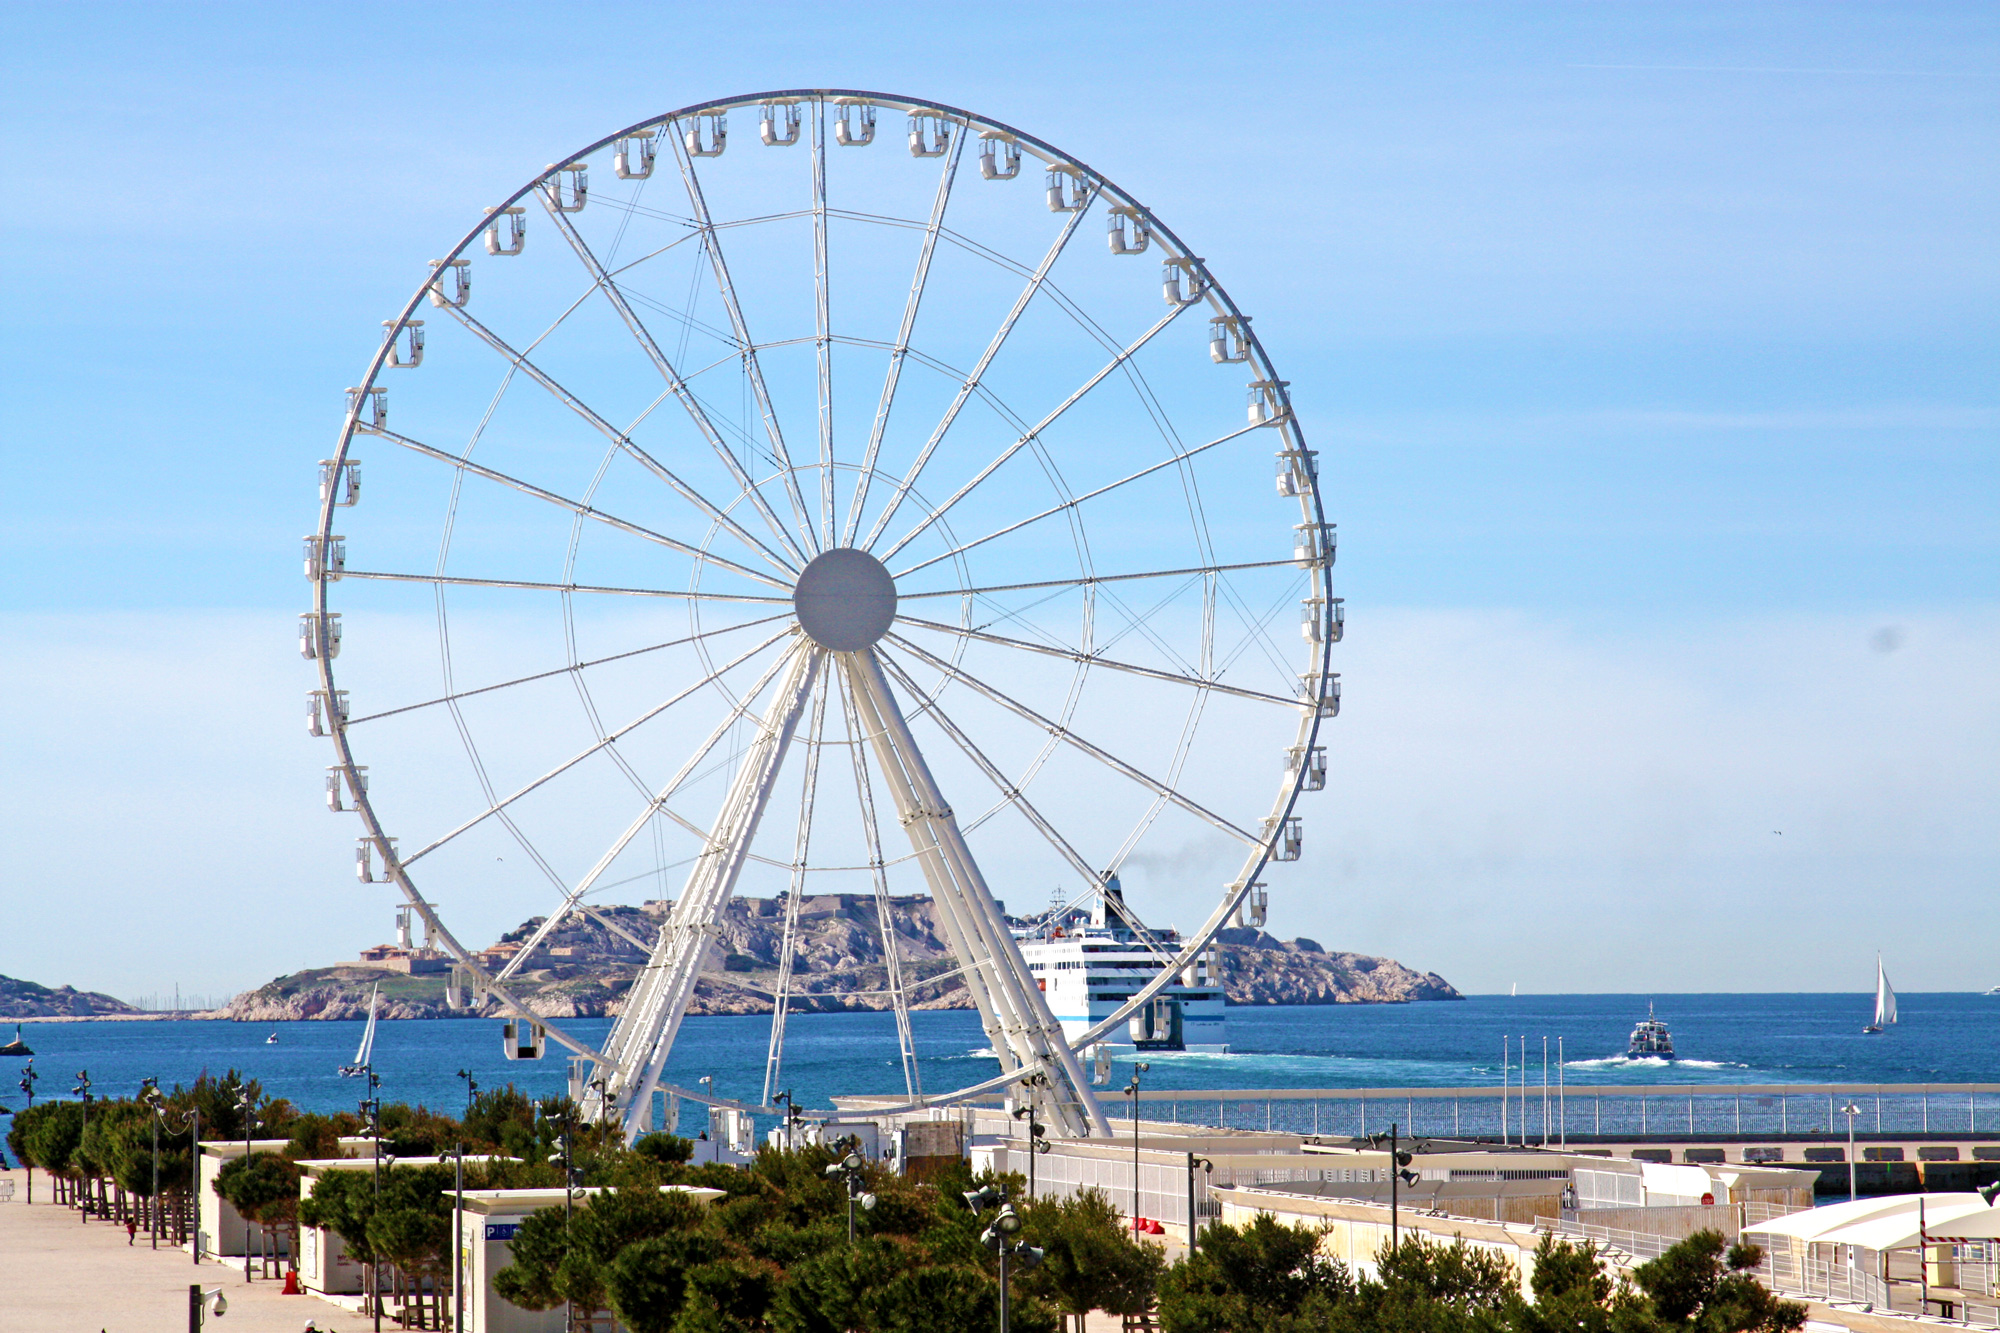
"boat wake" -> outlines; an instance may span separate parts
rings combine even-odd
[[[1743,1063],[1692,1059],[1669,1060],[1661,1057],[1639,1057],[1616,1056],[1594,1059],[1565,1061],[1565,1069],[1613,1069],[1617,1068],[1652,1069],[1688,1068],[1705,1069],[1746,1069],[1751,1067]]]

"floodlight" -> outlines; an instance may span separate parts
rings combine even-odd
[[[976,1190],[964,1192],[963,1196],[969,1209],[978,1213],[1003,1201],[1001,1195],[990,1186],[983,1186]]]
[[[864,1211],[872,1211],[878,1201],[877,1196],[872,1193],[864,1193],[858,1196],[857,1201]]]

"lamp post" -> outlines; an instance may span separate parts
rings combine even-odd
[[[72,1090],[72,1094],[80,1096],[82,1101],[82,1116],[79,1137],[79,1145],[87,1132],[89,1107],[91,1099],[91,1082],[86,1069],[78,1072],[78,1083]],[[80,1221],[87,1221],[90,1212],[93,1190],[86,1184],[83,1203],[80,1213]]]
[[[160,1097],[157,1077],[149,1077],[142,1081],[138,1100],[152,1112],[151,1137],[151,1191],[148,1208],[152,1250],[157,1250],[159,1235],[159,1135],[160,1119],[158,1105]]]
[[[1406,1181],[1413,1184],[1421,1177],[1405,1169],[1413,1163],[1413,1152],[1401,1150],[1399,1139],[1399,1126],[1393,1121],[1388,1134],[1370,1136],[1371,1144],[1379,1148],[1386,1137],[1389,1147],[1391,1174],[1391,1253],[1399,1243],[1399,1185]]]
[[[1196,1209],[1195,1171],[1198,1165],[1206,1173],[1212,1175],[1213,1163],[1208,1159],[1200,1157],[1192,1152],[1187,1152],[1187,1204],[1189,1235],[1188,1245],[1190,1257],[1197,1251],[1198,1219]]]
[[[371,1187],[373,1199],[379,1204],[381,1160],[379,1077],[372,1068],[372,1053],[371,1061],[358,1067],[359,1073],[365,1078],[368,1097],[360,1103],[360,1112],[369,1130],[372,1143]],[[372,1313],[374,1333],[380,1333],[381,1324],[379,1266],[372,1258],[368,1265],[368,1304]]]
[[[466,1069],[460,1068],[455,1075],[465,1081],[467,1088],[466,1110],[468,1114],[472,1111],[476,1096],[478,1085],[472,1073]]]
[[[1014,1117],[1025,1121],[1028,1191],[1031,1202],[1037,1198],[1036,1175],[1036,1155],[1050,1151],[1051,1146],[1045,1141],[1046,1127],[1035,1119],[1037,1088],[1047,1084],[1046,1075],[1038,1072],[1022,1078],[1021,1083],[1027,1090],[1028,1100],[1025,1105],[1015,1107],[1011,1113]]]
[[[1002,1192],[989,1185],[963,1195],[968,1206],[976,1215],[997,1204],[1000,1208],[999,1214],[981,1235],[981,1242],[997,1254],[999,1263],[999,1333],[1011,1333],[1010,1259],[1017,1260],[1021,1271],[1030,1271],[1042,1262],[1044,1251],[1019,1240],[1022,1221]]]
[[[462,1142],[455,1146],[451,1155],[454,1166],[453,1257],[453,1306],[452,1327],[453,1333],[463,1333],[464,1311],[463,1286],[463,1259],[465,1250],[464,1227],[464,1146]]]
[[[201,1238],[198,1211],[200,1146],[199,1134],[200,1118],[198,1105],[191,1105],[182,1120],[190,1135],[190,1206],[192,1210],[190,1247],[192,1263],[199,1266]],[[162,1096],[155,1104],[155,1113],[161,1123],[165,1123],[169,1110]],[[175,1126],[168,1125],[169,1132],[179,1132]]]
[[[248,1174],[254,1121],[255,1099],[249,1086],[240,1086],[236,1103],[243,1116],[245,1159],[244,1171]],[[245,1255],[244,1274],[246,1282],[252,1281],[252,1262],[250,1242],[251,1221],[245,1217]]]
[[[32,1110],[34,1095],[34,1083],[41,1076],[34,1071],[32,1058],[25,1065],[18,1085],[27,1099],[28,1108]],[[27,1202],[32,1205],[32,1190],[33,1170],[32,1163],[24,1160],[27,1176]]]
[[[847,1200],[847,1220],[848,1242],[851,1247],[856,1240],[856,1221],[855,1210],[857,1202],[863,1211],[871,1211],[877,1205],[877,1196],[864,1190],[866,1160],[854,1149],[859,1145],[855,1139],[844,1140],[849,1149],[839,1161],[826,1165],[824,1172],[827,1177],[843,1177]]]
[[[1134,1064],[1134,1072],[1124,1091],[1131,1099],[1131,1120],[1133,1137],[1134,1159],[1131,1223],[1136,1235],[1140,1214],[1140,1146],[1138,1112],[1139,1101],[1138,1094],[1141,1082],[1140,1075],[1150,1070],[1149,1063],[1139,1062]]]
[[[1862,1114],[1861,1108],[1851,1099],[1839,1111],[1847,1117],[1848,1127],[1848,1143],[1847,1158],[1849,1169],[1849,1203],[1854,1202],[1857,1196],[1855,1153],[1855,1134],[1854,1125],[1855,1117]]]

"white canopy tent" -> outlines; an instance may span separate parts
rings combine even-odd
[[[1744,1228],[1748,1232],[1787,1237],[1809,1243],[1850,1243],[1832,1238],[1827,1234],[1839,1229],[1907,1211],[1914,1220],[1920,1198],[1924,1202],[1927,1219],[1931,1209],[1964,1199],[1978,1200],[1976,1195],[1938,1193],[1934,1194],[1893,1196],[1820,1206]]]

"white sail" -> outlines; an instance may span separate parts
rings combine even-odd
[[[1878,1028],[1897,1023],[1896,1000],[1878,954],[1878,982],[1875,1007],[1874,1025]]]
[[[372,1053],[372,1046],[375,1035],[377,1018],[377,995],[380,987],[371,988],[368,1018],[360,1044],[352,1065],[357,1068],[369,1064]]]

